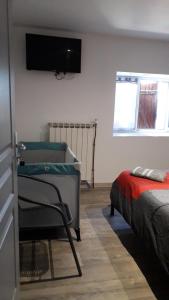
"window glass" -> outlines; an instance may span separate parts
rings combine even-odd
[[[167,75],[146,74],[138,73],[133,73],[117,72],[116,83],[115,105],[114,116],[114,120],[113,131],[116,133],[134,133],[143,134],[149,131],[149,132],[168,131],[169,123],[169,76]]]

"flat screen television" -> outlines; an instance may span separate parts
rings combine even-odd
[[[34,34],[26,33],[26,66],[28,70],[35,70],[54,71],[57,73],[61,72],[66,73],[81,73],[81,41],[80,39],[49,36]]]

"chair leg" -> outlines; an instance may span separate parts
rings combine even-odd
[[[79,275],[80,276],[82,276],[82,273],[78,258],[76,252],[73,241],[70,229],[67,225],[66,223],[65,226],[66,230],[70,245],[74,258],[76,265]]]

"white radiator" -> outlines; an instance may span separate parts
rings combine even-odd
[[[67,143],[74,153],[79,161],[81,162],[81,179],[82,183],[86,183],[94,188],[94,170],[95,148],[96,132],[97,126],[97,122],[96,121],[89,123],[85,123],[51,122],[48,123],[49,127],[49,142],[63,142]]]

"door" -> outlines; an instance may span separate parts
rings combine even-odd
[[[13,118],[12,117],[13,105],[12,100],[11,75],[9,47],[9,4],[8,0],[0,0],[0,23],[1,21],[0,30],[0,300],[14,300],[18,299],[18,244],[17,221],[17,211],[16,178],[15,153],[14,144]]]

